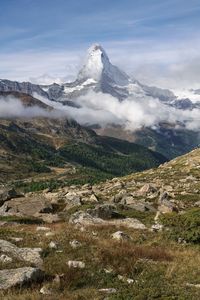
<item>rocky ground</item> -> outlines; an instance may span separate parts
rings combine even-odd
[[[23,190],[17,190],[10,186],[2,186],[0,190],[0,299],[134,299],[140,300],[153,299],[200,299],[200,293],[200,198],[200,149],[196,149],[190,153],[154,169],[120,178],[116,178],[96,185],[72,186],[23,194]]]

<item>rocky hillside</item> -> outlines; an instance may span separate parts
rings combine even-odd
[[[99,184],[74,185],[24,194],[22,190],[2,185],[0,192],[0,276],[0,297],[7,300],[14,299],[98,299],[178,299],[200,299],[200,281],[199,277],[200,249],[200,149],[196,149],[188,154],[178,158],[157,168],[119,178],[115,178]]]

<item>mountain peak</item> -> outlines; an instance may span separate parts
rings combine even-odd
[[[100,81],[104,81],[104,80],[113,82],[115,84],[120,85],[124,85],[128,84],[129,79],[128,75],[127,75],[117,67],[111,64],[111,63],[108,56],[103,48],[100,44],[94,44],[88,49],[86,59],[84,64],[78,75],[78,79],[81,80],[86,80],[90,78],[91,78],[98,82]]]

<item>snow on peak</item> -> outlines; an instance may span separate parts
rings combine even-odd
[[[94,44],[88,49],[85,63],[80,71],[78,75],[78,79],[81,80],[86,80],[89,78],[91,78],[97,81],[103,81],[101,80],[111,81],[115,84],[120,85],[127,85],[129,81],[129,77],[123,72],[118,68],[116,66],[112,65],[105,51],[102,46],[98,44]]]

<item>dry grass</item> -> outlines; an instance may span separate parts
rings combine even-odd
[[[146,299],[148,293],[156,294],[163,293],[170,295],[167,299],[171,299],[174,294],[174,289],[181,295],[187,295],[187,298],[182,297],[173,299],[198,299],[198,291],[191,289],[185,292],[185,285],[187,282],[192,283],[198,283],[200,279],[199,267],[200,263],[200,254],[198,246],[182,245],[163,239],[162,235],[149,232],[142,233],[136,230],[122,228],[117,228],[113,226],[95,226],[89,227],[83,232],[66,223],[47,225],[55,235],[51,237],[46,237],[45,232],[37,233],[35,225],[20,225],[16,228],[11,226],[7,229],[0,228],[0,237],[11,241],[11,237],[18,236],[23,237],[23,241],[18,243],[18,246],[23,247],[27,246],[36,247],[42,247],[44,250],[44,271],[53,278],[56,274],[62,275],[59,286],[55,286],[51,278],[45,282],[54,290],[53,296],[42,296],[39,292],[42,284],[34,284],[30,289],[16,289],[6,292],[0,292],[0,299],[11,300],[19,299],[22,300],[38,300],[42,299],[55,300],[59,299],[80,300],[88,299],[95,300],[103,300],[102,296],[98,291],[99,288],[111,287],[117,288],[119,294],[108,298],[113,300],[132,299],[130,295],[134,295],[135,299]],[[118,242],[111,239],[111,234],[120,229],[131,235],[131,240],[122,242]],[[86,268],[82,270],[73,269],[69,269],[67,265],[67,260],[83,260],[86,264]],[[134,279],[134,284],[129,285],[118,280],[118,274]],[[48,248],[48,243],[53,240],[58,243],[58,249],[63,252],[57,252]],[[70,247],[69,242],[74,239],[80,241],[82,246],[76,249]],[[107,275],[104,270],[110,268],[114,271]],[[142,298],[135,297],[143,291],[145,296]],[[14,265],[7,265],[8,269]],[[19,262],[14,262],[17,267]],[[6,267],[2,265],[1,268]],[[154,299],[150,297],[148,299]]]

